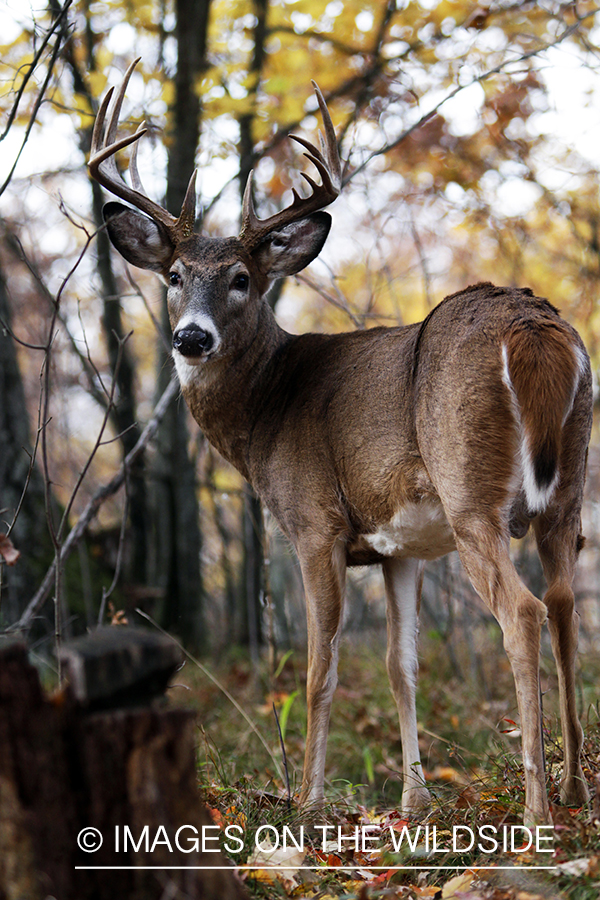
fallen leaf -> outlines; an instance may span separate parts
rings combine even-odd
[[[11,566],[15,565],[20,556],[20,551],[15,548],[10,538],[6,534],[2,533],[0,536],[0,554],[4,559],[7,565]]]
[[[386,871],[382,872],[378,874],[373,878],[373,882],[377,884],[384,883],[390,880],[395,875],[399,872],[393,868]]]
[[[242,871],[241,876],[242,880],[246,880],[246,879],[255,881],[262,883],[274,884],[276,880],[275,874],[265,869],[254,869],[250,870]]]
[[[108,607],[110,619],[110,624],[114,626],[125,626],[129,624],[125,610],[116,610],[112,602],[109,600]]]
[[[590,874],[590,870],[593,866],[594,858],[579,858],[562,863],[557,866],[558,869],[561,873],[575,877],[581,877]]]
[[[435,767],[431,775],[433,780],[439,780],[452,783],[461,782],[464,778],[463,774],[452,767],[448,766],[440,766]]]
[[[468,891],[475,877],[474,873],[470,872],[465,872],[452,878],[442,887],[442,896],[443,900],[455,897],[460,894]]]
[[[297,887],[298,883],[295,877],[305,858],[305,853],[293,847],[287,848],[273,848],[270,842],[265,841],[264,849],[256,849],[247,861],[247,865],[260,867],[248,872],[247,877],[259,881],[272,883],[276,879],[283,883],[288,892]]]
[[[297,887],[292,889],[290,896],[292,897],[307,898],[311,898],[319,894],[319,888],[309,882],[303,881]],[[319,900],[322,900],[322,895],[320,895]]]
[[[214,823],[215,824],[222,828],[224,827],[224,819],[222,814],[219,809],[208,806],[207,805],[207,809]]]
[[[422,886],[411,885],[412,892],[419,898],[426,898],[426,900],[436,900],[442,896],[442,890],[436,886]]]

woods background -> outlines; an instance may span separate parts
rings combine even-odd
[[[320,259],[306,272],[274,287],[270,299],[282,324],[293,331],[345,330],[421,320],[443,296],[482,279],[529,288],[552,301],[581,332],[597,370],[599,359],[600,214],[598,180],[600,161],[600,21],[595,3],[342,0],[53,0],[30,7],[8,0],[1,15],[0,80],[0,508],[0,629],[30,632],[39,657],[52,667],[52,645],[97,623],[119,618],[137,622],[139,608],[192,649],[218,655],[235,644],[246,645],[255,660],[266,645],[273,659],[305,638],[300,574],[293,555],[247,486],[204,440],[171,383],[170,339],[164,294],[155,277],[128,267],[111,249],[101,225],[102,189],[86,174],[91,130],[100,99],[136,55],[143,57],[128,88],[123,127],[132,131],[144,118],[150,130],[140,149],[140,169],[148,193],[177,212],[191,171],[197,164],[202,230],[221,235],[237,233],[240,199],[249,171],[254,168],[259,216],[274,212],[298,178],[303,157],[285,135],[299,129],[310,138],[318,126],[310,79],[317,81],[327,100],[347,163],[344,192],[333,209],[334,228]],[[482,640],[490,625],[453,555],[427,567],[423,604],[424,632],[448,645],[453,666],[488,684]],[[599,446],[593,433],[584,528],[587,540],[576,585],[585,645],[594,647],[598,636]],[[380,574],[363,570],[350,577],[346,629],[361,634],[384,627]],[[542,593],[539,565],[526,540],[514,548],[521,571],[536,594]]]

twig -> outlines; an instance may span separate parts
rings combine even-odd
[[[353,313],[346,302],[342,299],[337,299],[330,294],[313,279],[304,273],[299,273],[295,276],[298,281],[307,285],[334,307],[342,311],[348,316],[355,327],[360,328],[365,327],[360,318]],[[334,283],[334,288],[338,294],[340,293]]]
[[[278,731],[284,766],[287,795],[288,812],[291,811],[291,791],[287,761],[287,756],[279,719],[274,701],[272,703],[272,707]]]
[[[106,484],[97,490],[89,501],[79,519],[66,538],[58,555],[48,569],[40,587],[28,605],[18,622],[8,630],[20,631],[27,629],[47,598],[52,585],[56,565],[64,563],[83,536],[87,527],[96,515],[104,502],[118,491],[124,482],[128,471],[154,437],[170,403],[179,391],[179,381],[174,377],[163,393],[154,411],[154,415],[145,427],[136,444],[127,455],[114,477]]]
[[[78,303],[78,315],[82,328],[83,337],[86,349],[86,355],[81,350],[73,335],[65,315],[58,309],[57,318],[64,330],[73,351],[78,358],[87,381],[87,390],[102,409],[106,408],[109,390],[104,386],[102,376],[92,360],[87,340],[86,332],[81,319],[80,305]],[[45,283],[35,262],[27,254],[19,237],[3,222],[3,226],[7,245],[16,259],[23,263],[29,272],[37,288],[52,310],[56,300]],[[42,346],[28,343],[18,337],[11,331],[7,329],[12,338],[22,346],[35,350],[46,350],[46,346]],[[86,245],[89,241],[89,236],[86,230]],[[102,389],[98,388],[95,378]]]
[[[392,141],[373,151],[350,173],[343,180],[343,187],[353,178],[370,164],[373,159],[388,152],[396,147],[438,113],[442,106],[468,88],[476,84],[480,84],[510,67],[527,61],[559,45],[577,31],[584,20],[596,14],[600,10],[597,8],[588,14],[579,18],[574,24],[568,27],[555,40],[521,55],[517,58],[505,60],[496,66],[473,78],[466,84],[456,86],[429,111]]]
[[[53,34],[57,29],[66,13],[72,4],[72,0],[67,0],[67,2],[52,25],[47,32],[39,48],[30,64],[18,90],[11,110],[7,118],[4,130],[0,136],[0,142],[5,139],[16,117],[19,105],[27,85],[43,53]]]
[[[126,473],[125,484],[125,501],[122,516],[121,524],[115,569],[112,581],[110,587],[107,589],[103,587],[101,603],[98,618],[98,625],[102,625],[105,614],[107,601],[115,590],[121,571],[126,525],[129,508],[128,483],[128,473]]]
[[[147,298],[133,277],[129,266],[126,266],[126,275],[128,280],[136,295],[141,299],[150,318],[153,324],[157,334],[167,354],[170,355],[172,351],[171,343],[165,333],[158,319],[153,311]]]
[[[62,43],[63,34],[59,34],[54,45],[45,78],[37,97],[20,148],[17,153],[13,163],[3,183],[0,187],[0,196],[4,193],[10,182],[34,125],[56,63]],[[73,0],[68,0],[49,32],[48,37],[54,32],[62,21]],[[31,63],[26,79],[31,75],[40,58],[39,54]],[[20,92],[13,108],[15,116],[22,95]]]

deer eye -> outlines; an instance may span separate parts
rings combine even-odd
[[[178,272],[173,271],[169,273],[169,284],[174,287],[181,284],[181,278]]]
[[[243,291],[247,290],[249,286],[249,276],[244,273],[238,273],[234,278],[231,285],[232,289]]]

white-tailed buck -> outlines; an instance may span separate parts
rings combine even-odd
[[[195,234],[194,175],[177,219],[145,195],[132,153],[130,188],[118,174],[113,154],[140,139],[144,129],[117,141],[117,124],[132,65],[128,71],[105,124],[111,89],[98,114],[89,166],[94,179],[141,212],[113,201],[104,207],[111,242],[129,263],[157,272],[167,284],[175,364],[190,411],[212,444],[250,481],[296,549],[305,583],[308,628],[308,725],[301,802],[318,804],[323,798],[326,743],[342,623],[346,566],[381,564],[387,593],[388,671],[399,714],[404,770],[403,808],[414,811],[429,803],[419,756],[415,703],[419,595],[423,562],[457,550],[475,590],[500,623],[514,676],[520,719],[526,791],[525,821],[549,822],[541,730],[539,663],[541,628],[547,620],[558,671],[564,756],[561,796],[571,806],[587,801],[588,792],[580,763],[582,732],[576,710],[574,666],[579,631],[571,582],[582,541],[580,518],[592,405],[590,363],[581,338],[547,301],[527,290],[479,284],[446,298],[419,324],[336,334],[289,335],[279,327],[264,296],[272,280],[299,272],[319,254],[330,228],[330,215],[321,211],[340,193],[341,172],[334,130],[321,94],[315,89],[326,129],[320,150],[299,137],[321,178],[320,185],[304,174],[312,192],[266,220],[257,219],[247,184],[240,236],[222,239]],[[510,536],[523,537],[532,525],[548,587],[542,602],[524,586],[509,557]]]

